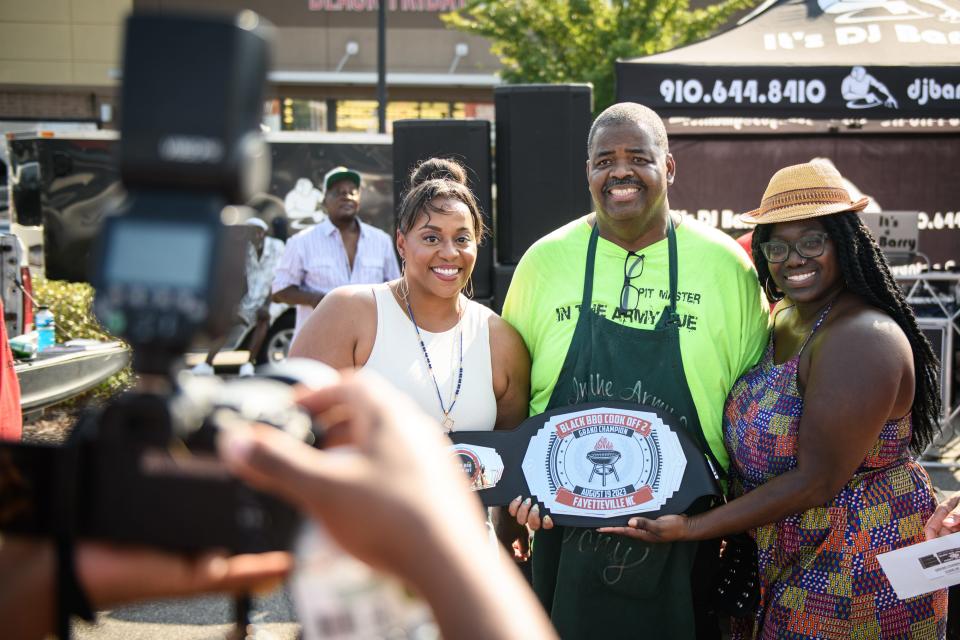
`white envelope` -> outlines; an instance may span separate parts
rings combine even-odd
[[[878,555],[877,559],[899,598],[906,599],[960,583],[960,533],[955,533],[947,536],[916,544],[893,551]]]

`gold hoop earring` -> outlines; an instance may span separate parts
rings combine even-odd
[[[467,284],[463,287],[462,292],[467,298],[472,299],[474,295],[474,285],[472,277],[468,279]]]
[[[397,286],[397,292],[403,300],[407,300],[409,295],[409,286],[406,277],[405,260],[401,259],[401,275],[400,280]]]
[[[764,282],[763,288],[767,298],[771,302],[775,302],[781,299],[783,295],[777,295],[781,293],[777,290],[775,284],[772,288],[773,290],[771,293],[771,285],[769,280]]]

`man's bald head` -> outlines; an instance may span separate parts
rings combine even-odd
[[[642,126],[652,134],[654,140],[664,153],[669,152],[667,134],[662,120],[658,114],[651,109],[637,103],[627,102],[621,102],[613,105],[604,110],[594,121],[589,131],[587,143],[588,156],[591,152],[596,133],[602,128],[627,124]]]

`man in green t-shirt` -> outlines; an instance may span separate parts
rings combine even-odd
[[[594,122],[588,138],[587,178],[596,211],[549,233],[526,252],[516,269],[503,309],[503,317],[520,332],[532,357],[530,415],[565,406],[604,401],[636,402],[671,413],[699,441],[707,443],[714,459],[725,467],[729,460],[722,443],[721,422],[724,401],[735,380],[758,360],[766,343],[768,314],[752,265],[730,237],[670,211],[666,193],[676,174],[663,122],[652,110],[632,102],[610,106]],[[616,638],[644,636],[683,639],[719,637],[715,623],[702,614],[705,608],[691,587],[697,543],[647,544],[586,529],[554,527],[548,516],[541,521],[537,504],[514,502],[510,511],[537,530],[533,553],[533,586],[563,638]],[[715,553],[715,545],[701,553],[705,558]]]

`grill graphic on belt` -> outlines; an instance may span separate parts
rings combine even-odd
[[[616,463],[621,457],[621,453],[613,449],[613,444],[605,437],[601,437],[597,442],[593,450],[587,453],[586,457],[593,466],[588,482],[591,483],[595,475],[599,475],[602,480],[602,486],[606,487],[606,477],[612,473],[616,480],[620,480],[615,467]]]
[[[678,437],[655,412],[603,407],[555,415],[547,420],[531,440],[522,463],[523,472],[531,491],[552,513],[604,518],[659,510],[679,489],[687,461]]]

